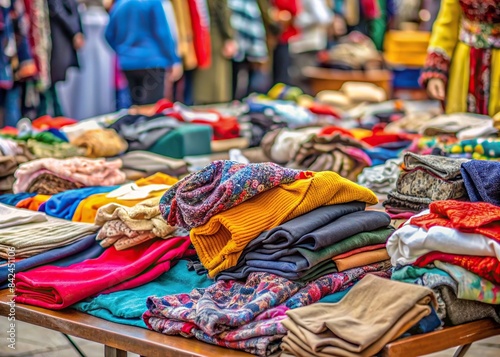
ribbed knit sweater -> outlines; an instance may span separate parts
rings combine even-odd
[[[262,193],[239,205],[213,216],[206,224],[192,229],[190,234],[192,243],[195,247],[202,264],[209,270],[209,276],[213,277],[218,273],[236,265],[239,257],[247,244],[261,233],[323,205],[330,205],[355,201],[365,202],[369,204],[375,204],[379,201],[373,192],[348,180],[333,172],[316,172],[313,177],[278,186]]]

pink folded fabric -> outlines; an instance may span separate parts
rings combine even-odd
[[[103,159],[89,159],[81,157],[74,157],[67,159],[62,159],[46,158],[31,161],[20,165],[18,169],[15,173],[16,181],[13,186],[14,193],[25,192],[32,181],[42,173],[47,171],[57,176],[65,179],[70,178],[75,182],[81,183],[86,186],[109,186],[124,183],[126,179],[126,174],[119,169],[123,166],[121,160],[107,161]]]
[[[27,272],[16,274],[16,302],[33,305],[56,310],[65,308],[81,300],[101,292],[110,292],[128,289],[147,283],[170,269],[170,263],[174,260],[195,253],[189,248],[191,240],[187,237],[176,237],[166,240],[149,241],[124,251],[118,251],[113,247],[109,248],[99,258],[91,259],[67,267],[45,266]]]

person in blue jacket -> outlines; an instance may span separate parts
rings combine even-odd
[[[111,9],[109,23],[106,29],[105,38],[117,55],[119,64],[127,78],[133,105],[153,104],[164,97],[166,75],[169,82],[178,80],[182,75],[182,67],[180,59],[177,53],[177,42],[171,30],[173,24],[168,24],[164,0],[118,0]]]

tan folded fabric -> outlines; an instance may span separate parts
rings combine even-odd
[[[235,138],[223,140],[215,140],[211,141],[211,151],[214,152],[223,152],[228,151],[231,149],[241,149],[248,148],[249,146],[249,139],[244,137],[238,137],[240,138]]]
[[[320,303],[292,310],[287,312],[288,319],[281,322],[289,331],[284,340],[283,349],[298,355],[306,353],[310,356],[372,356],[378,352],[389,342],[398,337],[432,311],[430,305],[437,306],[436,299],[431,289],[415,285],[398,282],[382,278],[369,274],[353,287],[351,291],[338,303],[334,304]]]
[[[166,237],[173,233],[177,227],[169,226],[162,216],[159,209],[159,201],[161,197],[160,196],[145,200],[132,207],[128,207],[115,203],[111,203],[104,206],[99,209],[96,216],[95,224],[99,226],[103,226],[105,222],[118,219],[122,221],[131,229],[137,231],[151,231],[156,237]]]
[[[387,250],[384,248],[378,250],[363,252],[347,257],[333,260],[336,265],[339,272],[340,272],[354,268],[368,265],[386,260],[390,260],[390,256],[388,255]]]

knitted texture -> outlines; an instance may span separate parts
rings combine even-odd
[[[434,202],[430,204],[430,214],[415,217],[411,219],[411,224],[424,228],[427,230],[434,226],[439,226],[453,228],[465,233],[474,233],[481,234],[494,240],[500,243],[500,207],[484,202],[466,202],[448,200]]]
[[[203,225],[213,216],[220,212],[227,210],[265,191],[282,184],[291,183],[299,179],[304,179],[312,173],[284,168],[274,163],[242,164],[232,161],[219,160],[212,163],[201,170],[186,177],[173,186],[162,198],[160,202],[160,210],[171,226],[178,226],[189,229]]]
[[[369,204],[375,204],[379,201],[373,192],[346,179],[333,172],[319,172],[306,179],[298,180],[290,184],[281,185],[258,195],[251,200],[214,216],[204,225],[190,230],[191,240],[197,251],[201,261],[208,270],[211,277],[224,270],[236,265],[241,253],[248,243],[261,233],[321,206],[357,201],[365,202]]]
[[[498,205],[500,205],[500,163],[480,160],[472,160],[463,164],[462,163],[461,171],[469,199],[474,202],[482,201]]]

